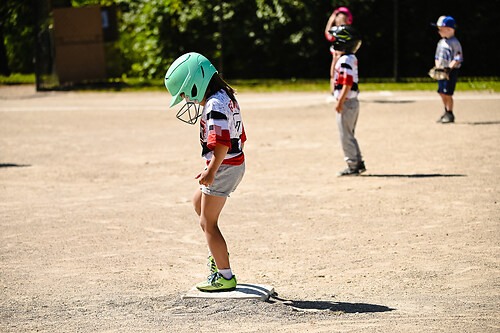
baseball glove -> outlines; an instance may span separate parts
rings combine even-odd
[[[438,80],[449,80],[449,68],[442,68],[434,67],[429,70],[428,75],[432,78]]]

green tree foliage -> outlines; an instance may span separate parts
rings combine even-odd
[[[69,3],[73,6],[102,5],[116,4],[119,10],[120,50],[125,75],[152,78],[160,78],[174,59],[185,52],[194,51],[205,54],[227,78],[327,78],[331,59],[328,43],[323,35],[324,27],[333,9],[340,6],[349,6],[354,16],[354,24],[362,34],[363,44],[357,55],[360,63],[360,76],[365,77],[391,77],[396,54],[398,58],[400,75],[404,77],[423,76],[432,65],[435,47],[439,38],[435,30],[429,23],[435,22],[440,15],[452,15],[458,22],[457,36],[463,45],[465,60],[462,73],[466,75],[498,75],[498,68],[487,52],[477,52],[481,45],[489,45],[496,38],[494,29],[486,29],[487,26],[495,26],[498,18],[494,1],[476,3],[472,12],[467,6],[458,6],[455,0],[337,0],[92,0],[51,0],[52,5]],[[11,72],[33,72],[34,36],[37,30],[34,14],[35,2],[49,0],[1,0],[0,5],[0,35],[4,42]],[[397,15],[399,25],[394,27],[395,3],[399,3]],[[394,43],[394,29],[398,29],[398,42]],[[393,45],[399,46],[396,53]]]
[[[167,11],[163,10],[160,29],[160,42],[163,59],[167,65],[184,52],[195,51],[207,55],[223,72],[226,77],[289,77],[292,71],[292,76],[309,77],[318,72],[309,70],[310,64],[318,54],[319,50],[315,45],[323,41],[323,48],[327,49],[322,33],[318,34],[318,29],[322,32],[326,19],[317,20],[315,16],[324,17],[327,12],[321,10],[321,6],[307,6],[306,1],[292,0],[235,0],[231,1],[205,0],[203,1],[186,1],[177,9]]]
[[[310,78],[315,71],[308,70],[307,62],[313,62],[319,51],[314,45],[323,36],[317,34],[318,28],[320,32],[324,24],[326,12],[321,11],[321,20],[316,19],[317,11],[323,6],[307,6],[306,1],[292,0],[237,0],[231,1],[209,0],[74,0],[70,2],[74,6],[103,5],[116,4],[120,10],[120,42],[125,74],[150,78],[162,76],[169,64],[182,53],[194,51],[207,55],[227,76],[238,77],[287,77],[294,67],[297,71],[293,76]],[[33,20],[19,20],[18,16],[26,12],[30,13],[29,0],[7,0],[10,5],[1,9],[11,8],[4,16],[8,18],[5,42],[9,46],[8,54],[11,61],[10,65],[14,71],[29,72],[33,70],[32,64],[33,52],[26,52],[28,44],[33,50],[35,25]],[[22,43],[16,40],[16,36],[22,36]]]
[[[4,45],[7,58],[7,65],[11,72],[28,73],[34,73],[34,68],[33,62],[34,54],[34,38],[36,30],[35,21],[35,9],[34,0],[2,0],[0,7],[0,36],[3,40]]]

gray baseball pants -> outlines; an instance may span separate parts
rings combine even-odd
[[[344,154],[344,158],[349,167],[356,167],[362,160],[360,149],[357,141],[354,135],[359,112],[359,102],[357,98],[347,99],[343,105],[343,112],[336,114],[340,140]]]

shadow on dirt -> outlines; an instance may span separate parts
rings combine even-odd
[[[0,168],[6,168],[23,167],[30,167],[31,165],[26,164],[22,164],[6,163],[0,163]]]
[[[272,296],[267,302],[273,303],[277,301],[296,310],[301,311],[318,311],[327,310],[335,312],[348,313],[365,313],[386,312],[396,310],[386,306],[373,304],[359,303],[334,302],[326,301],[297,301],[284,299],[276,296]]]
[[[500,121],[483,121],[481,122],[466,122],[463,124],[472,125],[493,125],[500,124]]]
[[[405,104],[414,103],[417,101],[413,100],[372,100],[368,102],[383,104]]]
[[[467,177],[467,175],[459,174],[407,174],[409,175],[401,174],[364,174],[359,176],[364,177],[369,177],[390,178],[434,178],[445,177],[443,178],[452,177]]]

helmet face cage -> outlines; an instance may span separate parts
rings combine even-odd
[[[201,105],[196,105],[194,101],[190,101],[188,97],[186,97],[186,102],[177,113],[176,115],[177,119],[181,120],[181,121],[191,125],[197,124],[196,123],[198,119],[201,115],[200,108],[201,110]]]
[[[165,76],[165,86],[172,96],[171,107],[181,102],[184,98],[187,102],[177,113],[176,117],[182,121],[191,124],[195,124],[200,116],[200,105],[196,106],[195,103],[199,103],[203,100],[208,85],[212,77],[217,71],[207,58],[200,54],[193,52],[183,55],[174,61],[168,70]]]
[[[198,100],[190,100],[190,96],[198,96],[198,90],[195,84],[193,84],[190,95],[182,92],[181,91],[181,95],[184,94],[185,103],[177,113],[176,115],[177,119],[181,120],[181,121],[192,125],[196,124],[197,120],[202,115],[200,111],[201,107]],[[195,104],[198,103],[198,105]]]

